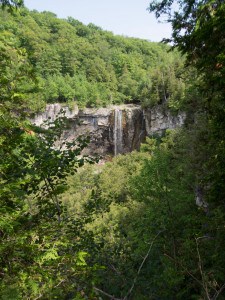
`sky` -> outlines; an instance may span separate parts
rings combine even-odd
[[[150,14],[147,10],[150,0],[24,0],[26,7],[31,10],[46,11],[54,12],[59,18],[66,18],[70,16],[80,21],[85,24],[93,23],[105,30],[111,31],[116,34],[132,37],[136,37],[158,42],[165,38],[170,37],[171,30],[169,25],[163,23],[159,24],[155,18],[154,14]]]

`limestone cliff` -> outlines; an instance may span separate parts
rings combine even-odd
[[[81,135],[90,137],[90,145],[84,150],[84,154],[96,154],[104,156],[108,154],[113,155],[130,152],[140,147],[140,143],[144,141],[146,135],[161,134],[164,130],[169,128],[171,129],[182,125],[185,118],[185,114],[178,114],[177,116],[173,116],[170,112],[166,111],[160,106],[155,107],[151,109],[142,110],[141,106],[131,104],[116,106],[112,106],[105,108],[91,108],[79,109],[75,105],[72,110],[67,107],[62,107],[59,103],[47,105],[45,111],[36,115],[32,121],[35,125],[42,126],[46,120],[54,121],[62,108],[65,112],[65,115],[69,121],[68,129],[64,131],[62,138],[70,141],[75,139]]]
[[[184,123],[186,115],[182,111],[177,114],[173,114],[167,109],[162,105],[158,105],[152,108],[145,109],[144,112],[145,123],[147,135],[151,136],[151,135],[155,134],[159,134],[160,135],[167,129],[174,129],[178,127],[181,127]]]

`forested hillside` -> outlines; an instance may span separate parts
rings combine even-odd
[[[183,73],[184,69],[183,61],[178,52],[168,53],[169,46],[135,38],[129,38],[117,36],[110,32],[105,31],[93,24],[85,25],[71,17],[66,20],[58,19],[52,12],[45,12],[29,11],[25,8],[12,15],[4,11],[0,11],[1,32],[1,42],[5,47],[22,51],[27,63],[34,73],[38,82],[37,91],[31,91],[36,94],[34,108],[42,106],[47,102],[70,102],[75,100],[81,106],[102,106],[127,102],[140,102],[147,106],[170,99],[170,105],[176,109],[180,100],[184,95],[186,77]],[[25,83],[20,89],[26,91],[30,86]],[[9,77],[17,69],[15,64],[9,73]]]
[[[169,46],[116,36],[91,24],[86,26],[73,19],[59,20],[51,13],[30,12],[25,8],[15,9],[22,5],[22,1],[10,0],[0,0],[0,32],[0,253],[0,300],[44,299],[75,300],[99,300],[103,299],[128,300],[223,300],[225,296],[225,158],[225,30],[225,4],[218,0],[179,1],[179,6],[173,6],[174,1],[166,0],[151,3],[149,9],[158,17],[166,15],[173,28],[171,41],[176,49],[168,54]],[[105,163],[81,155],[82,149],[87,146],[88,140],[83,138],[70,142],[60,139],[68,121],[63,115],[45,129],[32,126],[28,120],[31,111],[40,109],[47,102],[55,101],[68,102],[76,100],[80,106],[96,106],[133,101],[139,101],[145,106],[162,103],[175,110],[182,108],[187,115],[183,128],[167,131],[164,136],[147,137],[139,152],[109,157]]]

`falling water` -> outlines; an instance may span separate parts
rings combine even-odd
[[[123,146],[123,134],[122,117],[122,110],[116,108],[114,112],[114,154],[115,156],[122,152]]]

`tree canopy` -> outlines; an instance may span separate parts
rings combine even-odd
[[[109,299],[126,300],[131,299],[174,300],[187,299],[222,300],[225,296],[225,271],[224,267],[225,231],[225,164],[224,71],[224,1],[178,1],[178,7],[173,0],[164,0],[150,3],[150,10],[155,11],[157,18],[166,13],[174,28],[171,40],[184,56],[177,51],[168,53],[171,47],[137,39],[115,36],[93,24],[86,26],[74,19],[60,20],[51,12],[30,12],[24,8],[10,15],[6,10],[0,11],[0,176],[0,300],[42,299],[84,300]],[[27,119],[33,111],[39,110],[48,102],[60,101],[76,101],[82,106],[94,106],[133,101],[140,101],[146,107],[160,103],[177,111],[181,106],[187,115],[183,128],[165,132],[163,136],[147,137],[139,152],[109,158],[103,165],[93,164],[95,160],[80,155],[88,140],[82,138],[71,142],[59,139],[69,123],[63,113],[53,122],[48,122],[48,128],[39,128],[31,125]],[[5,1],[5,5],[15,6],[21,2]]]
[[[12,11],[13,8],[17,8],[23,6],[24,2],[23,0],[0,0],[0,4],[2,7],[3,8],[7,8]]]
[[[198,73],[199,79],[199,90],[202,96],[198,99],[192,99],[189,108],[195,106],[195,112],[196,118],[201,115],[200,120],[196,123],[199,131],[201,127],[206,137],[203,148],[204,155],[200,156],[201,166],[206,166],[205,173],[199,176],[206,181],[205,185],[209,185],[215,201],[220,205],[225,201],[223,196],[225,187],[223,183],[225,177],[223,156],[224,158],[224,134],[225,124],[224,120],[225,102],[225,93],[224,89],[225,79],[225,42],[224,31],[225,21],[224,17],[225,9],[225,5],[223,1],[216,0],[210,1],[197,1],[153,1],[150,5],[149,10],[155,12],[157,18],[166,13],[168,22],[171,22],[173,27],[173,33],[170,40],[174,42],[174,46],[187,55],[187,63],[195,67]]]
[[[66,20],[58,19],[53,13],[32,11],[23,8],[15,14],[11,15],[4,11],[0,11],[1,29],[1,36],[4,36],[4,43],[10,44],[13,49],[26,52],[26,58],[35,73],[38,83],[35,98],[39,98],[32,103],[36,109],[47,102],[68,102],[75,101],[81,106],[102,106],[127,102],[138,102],[147,107],[168,100],[169,105],[175,109],[178,98],[183,97],[188,84],[187,75],[183,74],[184,67],[183,60],[178,52],[168,53],[169,46],[134,38],[129,38],[115,35],[109,31],[105,31],[93,24],[85,25],[70,17]]]

